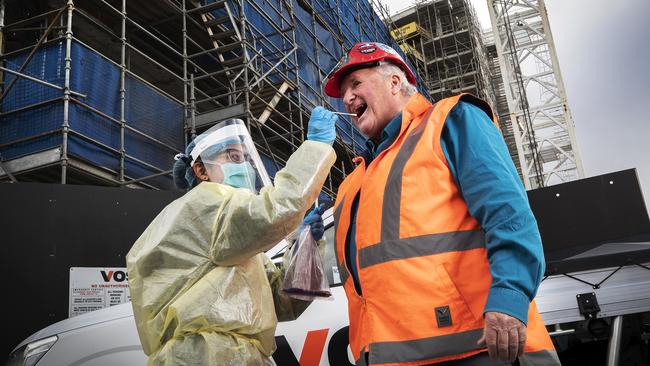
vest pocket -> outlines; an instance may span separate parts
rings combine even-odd
[[[443,264],[439,264],[434,267],[434,273],[436,277],[437,286],[435,287],[436,292],[434,295],[436,303],[435,305],[436,309],[448,306],[451,313],[451,322],[453,326],[465,329],[481,327],[483,326],[482,318],[477,317],[471,310],[464,298],[460,293],[451,278]]]

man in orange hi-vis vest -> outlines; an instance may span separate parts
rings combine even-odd
[[[476,97],[463,94],[441,100],[433,105],[415,89],[416,76],[393,49],[381,43],[357,43],[328,74],[324,90],[330,97],[341,98],[354,123],[367,137],[367,151],[355,159],[357,167],[340,185],[334,210],[337,261],[348,299],[350,346],[357,365],[560,365],[558,356],[533,300],[544,272],[544,261],[540,236],[525,193],[489,105]]]

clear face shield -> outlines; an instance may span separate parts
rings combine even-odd
[[[196,145],[190,154],[192,166],[198,161],[203,164],[211,182],[222,183],[237,188],[247,188],[257,193],[262,187],[272,184],[247,129],[243,121],[238,119],[230,119],[219,123],[195,138]]]

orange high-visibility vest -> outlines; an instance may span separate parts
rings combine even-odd
[[[492,279],[490,274],[483,229],[470,214],[451,173],[440,145],[441,132],[448,114],[459,100],[467,101],[481,108],[495,121],[488,104],[468,94],[443,99],[432,106],[422,95],[414,94],[403,111],[401,131],[393,144],[381,153],[367,166],[362,157],[356,158],[358,165],[340,186],[335,204],[336,242],[337,263],[348,299],[350,325],[349,329],[350,345],[357,364],[365,364],[365,352],[371,365],[422,365],[467,357],[487,350],[476,345],[484,329],[483,313]],[[519,360],[522,365],[560,365],[551,340],[533,301],[529,307],[525,351]],[[345,243],[350,224],[351,206],[358,193],[359,197],[356,224],[357,263],[345,263]],[[348,269],[352,265],[357,266],[362,296],[357,293]]]

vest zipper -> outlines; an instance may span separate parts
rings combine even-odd
[[[359,267],[357,266],[358,248],[356,241],[356,226],[358,210],[358,202],[360,198],[361,191],[361,187],[360,185],[352,200],[350,207],[349,227],[347,229],[344,246],[344,262],[352,280],[352,284],[355,295],[365,303],[365,301],[362,296],[362,290],[360,280],[360,276]],[[363,157],[359,156],[352,161],[359,163],[363,171],[363,175],[365,175],[367,168],[365,160]],[[351,261],[351,241],[354,240],[355,245],[354,252],[355,261]],[[353,266],[356,271],[356,276],[354,275]]]
[[[359,275],[359,267],[357,266],[358,248],[356,241],[356,226],[358,210],[358,203],[361,191],[359,190],[355,196],[351,205],[350,227],[348,228],[348,232],[346,236],[345,249],[345,263],[352,279],[355,292],[357,296],[361,297],[362,291]],[[354,260],[352,260],[351,253],[351,243],[353,240],[355,244],[354,251]]]

